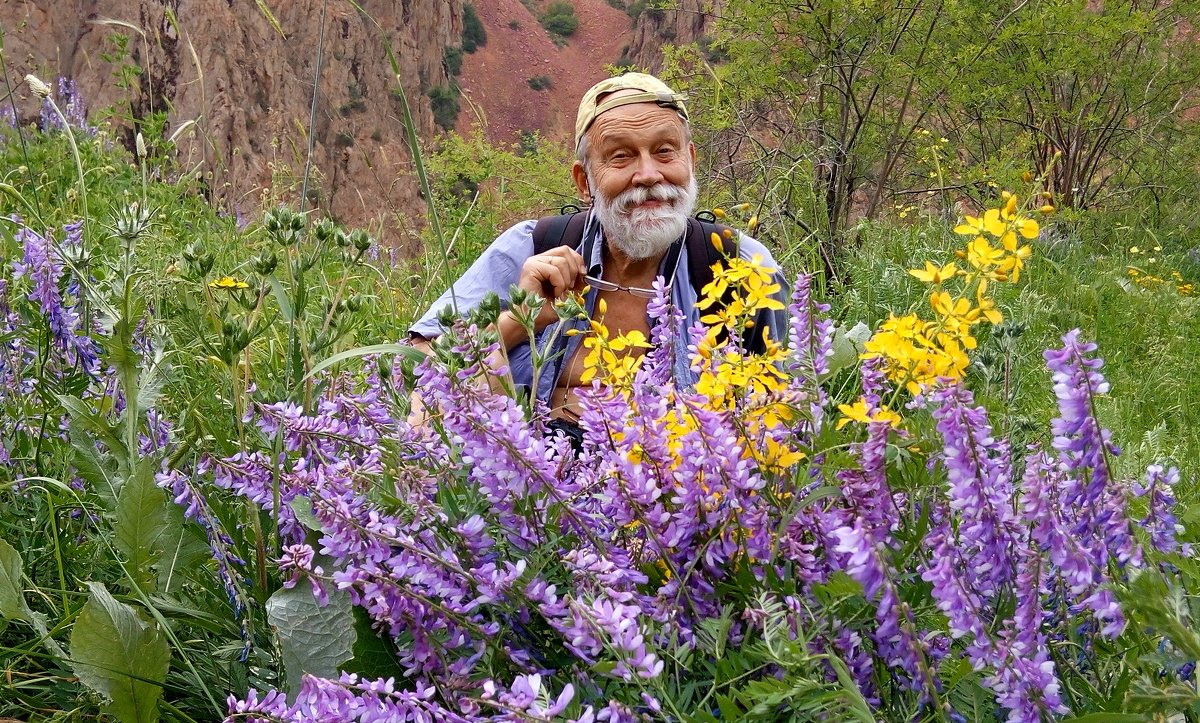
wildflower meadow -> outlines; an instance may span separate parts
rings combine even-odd
[[[1200,721],[1200,558],[1197,280],[1200,266],[1185,231],[1123,227],[1117,217],[1057,208],[1056,157],[1001,184],[981,182],[946,206],[943,191],[825,240],[771,232],[783,221],[768,196],[712,197],[713,215],[778,247],[787,289],[760,260],[727,259],[701,294],[702,322],[683,337],[662,281],[649,305],[652,334],[610,335],[600,313],[586,325],[581,452],[548,428],[548,410],[514,387],[493,329],[499,300],[447,321],[429,356],[405,344],[407,325],[495,230],[484,222],[500,203],[476,196],[475,232],[451,255],[435,222],[421,232],[426,255],[405,261],[366,230],[345,228],[282,191],[255,215],[211,207],[194,180],[170,165],[168,140],[140,135],[128,150],[67,82],[27,80],[44,107],[39,119],[0,119],[0,649],[0,714],[24,721],[739,721]],[[486,157],[487,174],[545,178],[567,170],[554,151],[523,155],[455,136],[415,151],[431,217],[454,218],[464,202],[443,187],[463,181],[454,164]],[[787,297],[788,336],[762,339],[755,315],[780,306]],[[531,329],[544,301],[516,292],[511,306]],[[584,313],[576,298],[555,305],[564,318]],[[535,216],[545,204],[529,197],[520,212]],[[726,251],[734,234],[710,239]]]

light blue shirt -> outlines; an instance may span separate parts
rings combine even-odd
[[[498,294],[503,308],[508,308],[509,289],[518,282],[523,263],[534,253],[533,231],[537,220],[527,220],[510,227],[491,244],[453,286],[453,297],[459,313],[463,314],[477,306],[490,291]],[[698,322],[697,295],[690,280],[686,243],[682,245],[673,269],[663,268],[674,254],[668,252],[659,266],[659,277],[672,276],[670,291],[672,305],[682,311],[683,325],[677,332],[673,378],[684,387],[691,387],[697,380],[688,363],[688,330]],[[568,320],[551,324],[537,335],[538,349],[545,352],[545,346],[552,338],[563,353],[554,358],[539,375],[537,397],[548,402],[564,366],[563,362],[573,357],[583,338],[582,334],[566,335],[567,329],[588,329],[587,320]],[[586,274],[603,279],[603,243],[598,221],[589,213],[579,250],[588,265]],[[769,251],[758,241],[739,232],[738,256],[748,260],[758,255],[763,266],[776,269],[773,280],[780,285],[779,300],[787,305],[788,286]],[[446,290],[410,329],[409,333],[432,339],[444,331],[437,319],[438,313],[452,302],[451,290]],[[532,351],[527,341],[508,350],[510,367],[516,384],[527,386],[532,384]],[[774,311],[764,317],[772,340],[786,343],[787,317],[786,311]],[[592,289],[585,295],[585,306],[589,316],[594,316],[599,291]]]

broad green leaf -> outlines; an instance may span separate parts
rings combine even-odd
[[[164,490],[155,485],[154,466],[150,457],[139,461],[134,474],[121,488],[113,522],[114,540],[116,547],[126,558],[128,573],[138,587],[147,592],[152,591],[157,580],[151,566],[158,562],[165,542],[163,538],[169,524],[167,513],[168,503]]]
[[[353,658],[341,667],[342,671],[356,673],[365,677],[385,679],[390,677],[399,678],[403,676],[403,669],[398,662],[396,646],[390,637],[378,635],[373,629],[372,619],[362,607],[356,606],[352,608],[356,632],[356,640],[353,647]]]
[[[7,619],[29,621],[29,609],[24,599],[21,585],[22,565],[22,560],[18,552],[7,542],[0,538],[0,617]]]
[[[113,598],[101,583],[88,582],[91,595],[75,621],[70,640],[71,666],[81,682],[108,700],[102,709],[123,723],[152,723],[158,719],[158,704],[170,662],[170,650],[168,644],[155,625],[140,618],[134,608]]]
[[[158,573],[158,587],[161,592],[169,594],[177,592],[187,578],[184,573],[196,565],[210,558],[212,553],[206,542],[198,531],[198,526],[188,523],[183,514],[183,510],[179,505],[171,504],[167,508],[167,524],[163,531],[161,541],[162,553],[156,565]]]
[[[353,648],[356,638],[352,605],[345,591],[330,591],[328,604],[322,607],[315,598],[307,582],[303,581],[294,588],[278,590],[266,603],[268,620],[277,631],[287,678],[287,690],[293,694],[298,690],[303,673],[323,677],[336,677],[340,665],[353,657]]]

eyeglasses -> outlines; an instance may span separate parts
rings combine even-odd
[[[585,281],[592,287],[598,290],[608,292],[619,291],[628,293],[633,296],[641,298],[652,299],[657,297],[658,293],[655,289],[635,287],[628,287],[590,276],[585,276]]]

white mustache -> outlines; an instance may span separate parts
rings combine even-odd
[[[676,185],[668,183],[661,183],[648,187],[635,187],[622,192],[614,201],[613,205],[620,213],[627,213],[635,207],[650,200],[671,202],[673,204],[680,200],[684,195],[684,189]]]

